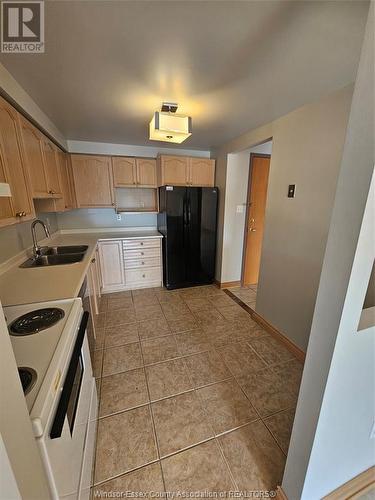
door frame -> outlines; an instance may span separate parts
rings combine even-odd
[[[248,236],[249,215],[250,207],[251,185],[252,178],[253,160],[255,157],[260,158],[267,158],[271,159],[272,154],[256,153],[250,153],[249,166],[249,171],[248,182],[246,203],[245,220],[244,228],[243,247],[242,257],[241,276],[241,286],[243,286],[244,280],[244,276],[246,255]],[[267,198],[268,196],[268,185],[267,187]]]

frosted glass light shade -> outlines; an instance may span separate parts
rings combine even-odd
[[[149,139],[153,140],[176,143],[181,143],[191,135],[192,131],[192,121],[190,117],[173,113],[165,113],[156,111],[149,125]]]

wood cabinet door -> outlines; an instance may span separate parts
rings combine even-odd
[[[26,161],[32,186],[32,197],[37,198],[50,197],[44,165],[42,141],[42,134],[30,123],[22,117],[20,118],[21,126],[21,130]]]
[[[48,191],[51,196],[57,198],[62,196],[62,191],[60,183],[57,152],[57,148],[50,140],[43,136],[42,141],[43,154],[44,160],[44,164],[46,175]]]
[[[184,186],[188,184],[189,166],[189,158],[181,156],[161,156],[160,161],[161,175],[159,181],[159,185],[167,185]]]
[[[156,159],[150,159],[136,158],[137,178],[137,184],[141,187],[146,187],[155,188],[157,187],[156,170]]]
[[[190,158],[189,184],[192,186],[213,187],[215,180],[215,160],[203,158]]]
[[[80,155],[71,155],[72,167],[75,189],[76,200],[78,208],[103,207],[111,207],[114,205],[113,196],[113,187],[111,161],[110,157],[102,156]]]
[[[121,239],[117,241],[104,241],[98,243],[99,251],[100,266],[102,285],[104,290],[118,289],[124,287],[125,283],[124,274],[124,269],[122,247]]]
[[[59,176],[61,184],[62,197],[61,202],[62,209],[64,210],[73,209],[73,200],[72,193],[71,184],[69,176],[68,155],[59,149],[57,153]]]
[[[0,97],[0,175],[4,182],[9,182],[12,196],[11,199],[2,199],[0,213],[0,217],[2,221],[2,225],[13,223],[19,219],[24,220],[34,216],[34,209],[30,195],[29,188],[29,180],[24,158],[20,133],[18,112],[4,100]]]
[[[136,167],[136,159],[129,157],[112,157],[114,187],[134,186],[137,184]]]

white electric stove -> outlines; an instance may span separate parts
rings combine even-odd
[[[81,298],[57,301],[5,307],[4,311],[12,344],[34,431],[49,481],[52,499],[88,499],[90,494],[91,476],[94,451],[98,405],[95,381],[93,375],[86,331],[88,313],[83,313]]]

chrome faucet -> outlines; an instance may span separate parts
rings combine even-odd
[[[35,228],[37,224],[41,224],[44,230],[46,237],[49,238],[50,236],[50,232],[47,226],[43,221],[39,219],[35,219],[32,223],[31,225],[31,229],[33,242],[33,253],[36,258],[40,254],[41,248],[39,247],[36,235],[36,231]]]

